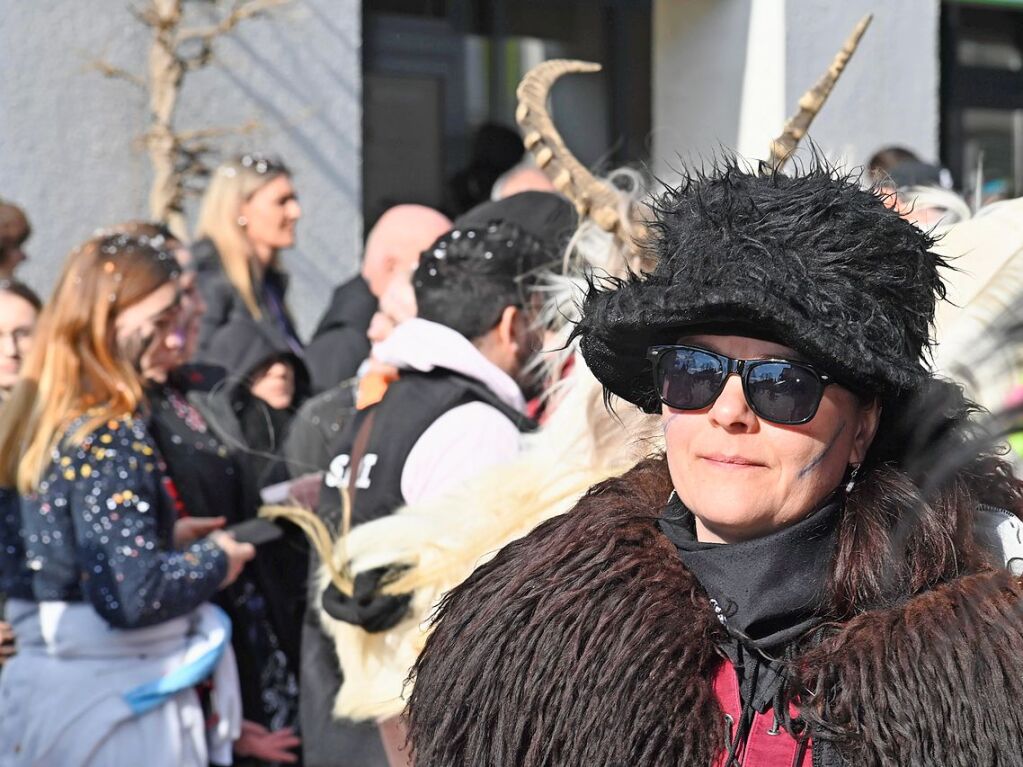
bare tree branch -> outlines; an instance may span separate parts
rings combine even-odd
[[[243,135],[255,131],[259,124],[253,120],[239,126],[206,128],[188,131],[175,131],[175,113],[185,75],[208,65],[213,58],[215,41],[246,20],[258,17],[270,10],[294,0],[215,0],[210,4],[221,11],[220,22],[209,26],[183,27],[184,0],[128,0],[128,10],[140,25],[148,30],[151,39],[145,79],[115,65],[101,57],[90,65],[105,76],[130,82],[148,92],[150,117],[148,129],[136,142],[148,153],[153,172],[149,196],[150,215],[169,224],[174,232],[185,232],[182,196],[195,190],[198,180],[209,175],[210,169],[205,160],[215,149],[215,140],[226,135]]]
[[[162,24],[160,13],[151,0],[150,0],[145,7],[140,7],[136,5],[129,5],[129,11],[140,24],[156,29],[160,28]]]
[[[179,29],[175,39],[178,44],[198,39],[208,43],[215,39],[232,31],[238,24],[247,19],[259,16],[272,9],[288,3],[292,0],[245,0],[241,2],[235,2],[230,12],[225,15],[217,24],[201,27]]]
[[[260,123],[253,119],[239,125],[214,127],[176,132],[175,137],[180,144],[184,144],[232,135],[248,135],[259,129]]]
[[[105,59],[94,59],[87,64],[89,68],[99,72],[104,76],[113,79],[118,79],[123,80],[141,89],[145,90],[147,86],[145,79],[138,75],[120,67],[114,65]]]
[[[179,50],[177,57],[186,72],[196,71],[205,67],[213,60],[213,52],[212,41],[203,40],[201,47],[196,53],[189,55],[182,55]]]

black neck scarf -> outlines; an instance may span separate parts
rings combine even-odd
[[[707,592],[722,624],[748,647],[770,655],[777,655],[821,621],[820,607],[837,540],[838,526],[844,499],[837,490],[813,513],[796,523],[763,537],[731,544],[705,543],[696,540],[694,516],[673,493],[661,516],[660,528],[678,550],[681,559]]]
[[[728,745],[729,762],[748,735],[755,713],[774,709],[775,721],[797,737],[802,725],[795,725],[789,714],[785,694],[790,670],[784,658],[798,640],[823,620],[820,609],[837,540],[838,525],[845,497],[837,490],[813,513],[789,527],[760,538],[732,544],[704,543],[696,540],[694,516],[673,493],[659,520],[660,528],[678,550],[681,560],[706,590],[719,619],[729,632],[730,640],[721,649],[731,662],[738,676],[742,713],[732,740]]]

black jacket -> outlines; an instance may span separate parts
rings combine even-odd
[[[5,598],[16,598],[31,601],[35,598],[32,591],[32,574],[27,565],[21,531],[22,527],[20,504],[20,497],[15,489],[9,488],[0,488],[0,611]]]
[[[283,449],[283,458],[287,465],[289,475],[294,478],[313,472],[325,470],[333,457],[331,446],[338,438],[348,421],[356,412],[357,380],[351,379],[308,399],[296,412],[289,429]]]
[[[219,255],[213,242],[203,238],[190,247],[198,274],[197,285],[206,305],[206,309],[201,321],[199,335],[199,346],[195,361],[213,364],[223,364],[218,360],[211,358],[209,346],[216,332],[225,325],[239,319],[254,321],[244,301],[223,270]],[[293,351],[300,351],[300,345],[293,321],[284,304],[284,299],[288,285],[287,275],[271,267],[265,273],[263,283],[256,291],[256,298],[262,314],[259,324],[275,328],[277,333],[288,339]]]
[[[306,351],[306,358],[315,392],[323,391],[355,375],[360,365],[369,356],[370,346],[367,333],[372,318],[378,307],[378,300],[370,291],[367,283],[361,275],[357,275],[336,288],[329,304]]]
[[[215,601],[229,613],[233,626],[232,643],[239,669],[244,717],[271,728],[297,724],[298,638],[297,622],[301,620],[304,597],[302,578],[307,557],[304,538],[299,530],[291,525],[284,539],[259,547],[255,560],[248,564],[236,582],[216,594]],[[176,487],[179,503],[189,515],[199,517],[224,515],[230,525],[253,518],[259,505],[258,483],[251,473],[244,452],[231,449],[220,431],[191,402],[217,391],[224,381],[223,371],[209,366],[185,366],[174,371],[166,384],[150,386],[146,394],[150,404],[150,427]]]
[[[216,330],[209,342],[207,356],[228,371],[225,379],[217,388],[207,392],[192,392],[191,397],[223,441],[239,454],[257,488],[288,479],[288,472],[274,469],[275,459],[283,444],[294,411],[307,397],[309,385],[304,361],[292,352],[286,338],[274,325],[247,317],[236,317]],[[290,409],[278,411],[249,393],[249,378],[258,368],[275,359],[286,359],[295,370],[295,395]]]

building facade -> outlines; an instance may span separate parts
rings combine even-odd
[[[679,165],[729,149],[760,159],[803,93],[823,72],[857,20],[869,12],[875,20],[810,135],[824,155],[848,166],[860,166],[880,147],[900,144],[949,167],[959,187],[981,199],[1023,193],[1023,13],[1016,2],[975,3],[928,0],[427,0],[291,0],[261,18],[248,20],[216,43],[211,64],[185,76],[177,122],[182,131],[247,127],[214,140],[220,155],[253,149],[278,154],[292,167],[304,212],[297,247],[284,256],[293,280],[292,304],[303,332],[311,331],[332,287],[356,271],[364,229],[390,204],[417,201],[457,213],[452,184],[480,162],[479,126],[514,127],[515,85],[530,65],[552,56],[600,61],[601,74],[568,78],[554,89],[552,112],[570,147],[597,170],[630,163],[668,180]],[[97,227],[146,216],[150,170],[142,142],[149,115],[145,92],[127,80],[107,78],[94,66],[98,60],[143,76],[150,39],[125,4],[103,0],[0,0],[0,195],[23,205],[35,227],[22,277],[47,292],[65,253]],[[218,3],[184,0],[190,19],[198,23],[214,17]],[[193,221],[197,197],[191,197],[188,209]]]

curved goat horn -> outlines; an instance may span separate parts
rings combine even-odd
[[[871,22],[873,14],[868,14],[860,20],[835,57],[826,73],[799,100],[797,113],[788,120],[780,136],[771,142],[770,157],[766,165],[772,170],[779,170],[794,152],[813,120],[820,111],[849,60],[856,50],[861,38]]]
[[[595,177],[569,150],[554,124],[547,107],[548,96],[555,82],[562,76],[569,73],[589,73],[601,71],[601,65],[584,61],[555,59],[543,62],[533,68],[524,76],[517,89],[519,103],[516,112],[516,119],[523,132],[524,146],[534,155],[537,165],[548,175],[555,187],[572,201],[581,217],[589,216],[605,231],[613,233],[623,242],[629,242],[629,234],[619,211],[620,197],[611,186]]]

